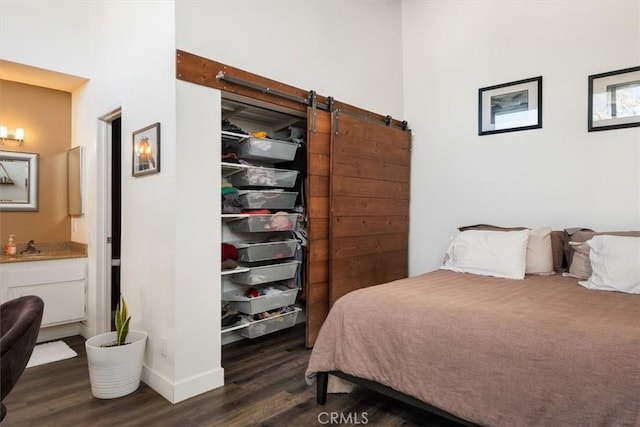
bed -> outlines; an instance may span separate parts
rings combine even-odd
[[[351,292],[337,301],[332,308],[314,346],[305,377],[311,385],[317,378],[319,404],[326,401],[327,377],[339,377],[365,385],[466,424],[497,426],[605,425],[610,426],[640,426],[640,294],[594,290],[578,285],[578,279],[561,275],[526,275],[522,281],[441,269],[429,273]]]

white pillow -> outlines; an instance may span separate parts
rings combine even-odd
[[[617,291],[628,293],[640,294],[640,237],[605,235],[596,235],[587,242],[590,248],[590,261],[592,272],[588,280],[578,282],[583,286],[590,289]]]
[[[526,274],[539,275],[549,275],[554,274],[553,257],[551,239],[551,227],[546,227],[537,229],[530,230],[527,246],[526,265]]]
[[[526,250],[530,230],[507,231],[467,230],[457,234],[447,251],[447,255],[444,265],[440,268],[457,272],[462,272],[520,280],[524,278],[526,266]]]

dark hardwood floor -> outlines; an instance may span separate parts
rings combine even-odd
[[[246,340],[223,347],[223,366],[225,370],[225,386],[173,405],[143,383],[135,393],[118,399],[102,400],[92,398],[83,338],[78,336],[64,340],[78,353],[78,357],[27,369],[16,386],[5,400],[7,415],[1,427],[34,426],[181,426],[310,426],[333,425],[413,426],[453,427],[457,424],[362,388],[356,388],[351,394],[330,394],[326,405],[320,406],[315,403],[315,386],[308,386],[303,379],[310,352],[304,345],[304,324],[293,328],[253,340]],[[331,422],[332,413],[336,413],[334,420],[343,422]]]

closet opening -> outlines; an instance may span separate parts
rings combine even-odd
[[[308,90],[298,88],[188,52],[176,50],[177,79],[220,90],[222,94],[222,116],[244,132],[269,133],[259,130],[269,124],[251,125],[242,114],[264,116],[282,112],[291,117],[292,125],[284,121],[281,125],[296,127],[306,123],[301,133],[305,135],[305,173],[299,174],[301,186],[294,200],[302,205],[280,215],[287,224],[304,213],[304,226],[306,242],[302,293],[305,310],[306,346],[312,347],[330,308],[338,298],[354,290],[408,277],[408,239],[410,178],[411,132],[406,122],[360,108]],[[258,140],[245,146],[241,141],[256,137],[223,130],[221,145],[237,149],[253,145],[252,149],[241,153],[251,161],[260,161],[260,146],[274,147],[271,142]],[[252,232],[251,225],[255,228],[268,223],[269,216],[262,223],[254,217],[226,219],[223,212],[223,227],[235,227],[235,232]],[[222,175],[225,180],[243,166],[229,165],[222,162]],[[223,292],[227,281],[237,273],[223,272]],[[255,193],[243,196],[256,202],[262,197]],[[227,342],[229,330],[223,325],[223,344]],[[278,152],[285,151],[290,141],[282,141]],[[286,194],[268,195],[284,201]],[[224,152],[220,155],[233,157],[234,153]],[[240,274],[234,282],[244,280]],[[286,167],[296,168],[295,162]],[[243,222],[247,227],[238,229]]]
[[[302,112],[233,94],[223,94],[221,116],[222,232],[222,345],[248,338],[256,338],[280,331],[305,322],[306,308],[305,284],[307,249],[305,180],[307,162],[306,155],[307,117]]]

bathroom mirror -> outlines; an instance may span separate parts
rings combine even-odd
[[[83,151],[81,146],[77,146],[67,151],[68,173],[68,214],[71,216],[79,216],[83,214],[82,203],[82,165]]]
[[[32,153],[5,151],[0,151],[0,211],[38,211],[38,154]]]

